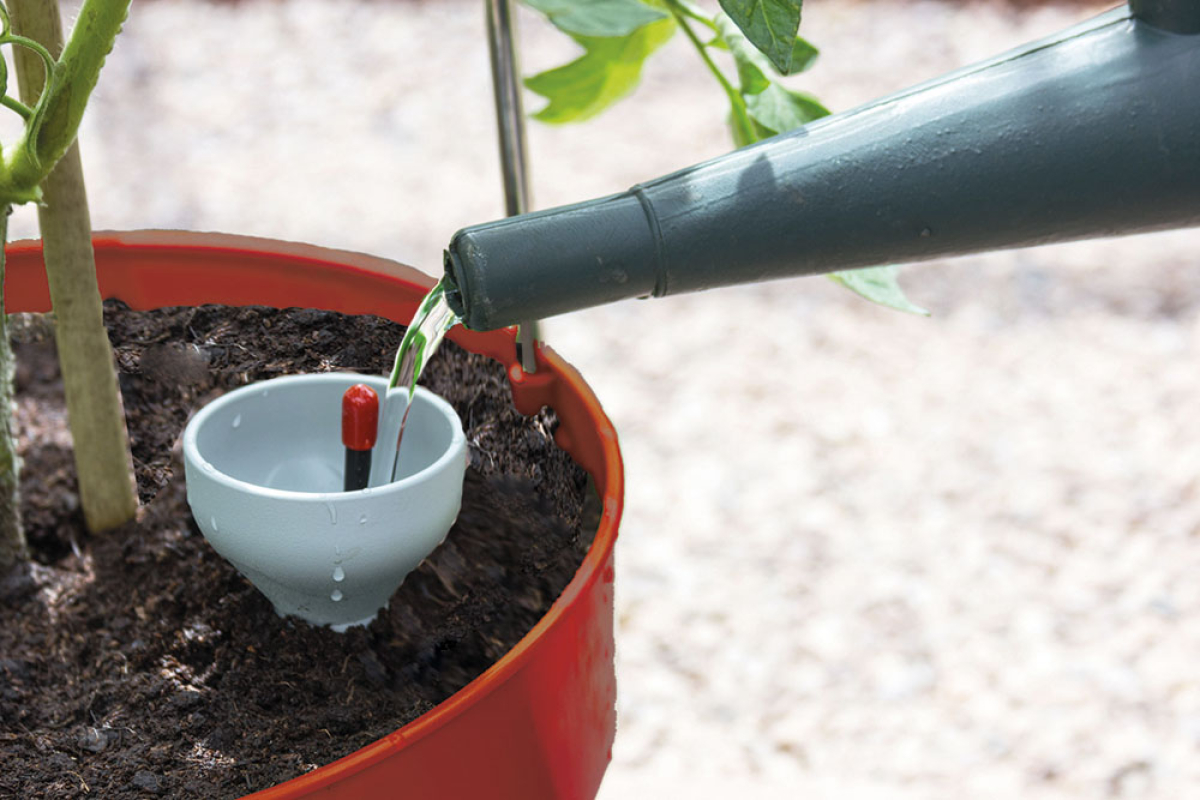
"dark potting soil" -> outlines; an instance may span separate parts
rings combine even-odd
[[[186,505],[178,438],[190,413],[211,398],[240,384],[286,374],[334,370],[381,374],[389,370],[403,327],[381,319],[296,309],[201,307],[137,313],[109,302],[105,317],[115,348],[143,509],[138,520],[104,536],[88,536],[79,510],[57,362],[40,317],[18,321],[17,427],[23,461],[22,510],[35,561],[0,580],[0,797],[238,797],[329,763],[413,720],[472,680],[512,647],[548,609],[580,565],[596,527],[581,524],[586,475],[551,441],[555,420],[549,411],[528,419],[515,412],[503,368],[448,342],[428,367],[423,383],[453,404],[465,424],[470,459],[461,514],[445,542],[408,578],[373,624],[341,634],[276,616],[269,602],[204,542]]]

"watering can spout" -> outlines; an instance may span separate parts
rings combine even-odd
[[[1074,28],[972,67],[605,198],[465,228],[454,235],[445,256],[451,301],[470,329],[486,330],[632,297],[657,296],[773,279],[1045,243],[1200,225],[1200,4],[1189,0],[1137,0]]]

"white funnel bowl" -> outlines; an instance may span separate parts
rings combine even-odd
[[[342,372],[284,377],[242,387],[225,394],[200,410],[186,426],[183,442],[188,503],[208,542],[269,598],[280,615],[292,615],[339,630],[370,622],[405,578],[445,537],[459,512],[466,461],[465,439],[458,416],[444,400],[419,386],[409,415],[396,482],[388,481],[406,389],[393,389],[391,402],[383,403],[387,379]],[[364,382],[380,394],[382,409],[369,489],[343,492],[344,448],[341,439],[341,400],[346,388]]]

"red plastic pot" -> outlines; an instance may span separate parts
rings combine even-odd
[[[515,405],[527,415],[548,404],[562,420],[555,439],[592,477],[603,500],[603,515],[594,542],[577,574],[548,612],[512,650],[473,682],[420,718],[364,748],[322,768],[253,795],[260,800],[307,797],[367,798],[399,796],[464,800],[594,798],[608,762],[615,733],[615,679],[613,655],[613,547],[622,510],[623,474],[615,430],[579,374],[549,349],[539,348],[537,374],[525,375],[516,361],[513,331],[479,333],[458,329],[449,336],[461,346],[503,362],[512,382]],[[372,313],[407,324],[432,280],[416,270],[377,258],[305,245],[226,235],[151,231],[98,234],[94,240],[102,296],[119,298],[136,309],[208,303],[312,307],[353,314]],[[17,242],[9,248],[6,290],[8,311],[49,311],[50,304],[39,242]]]

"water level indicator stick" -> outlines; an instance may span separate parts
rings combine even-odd
[[[342,401],[342,439],[345,449],[344,491],[355,491],[368,487],[371,469],[372,452],[377,436],[379,401],[377,393],[366,384],[356,384],[345,391]]]

